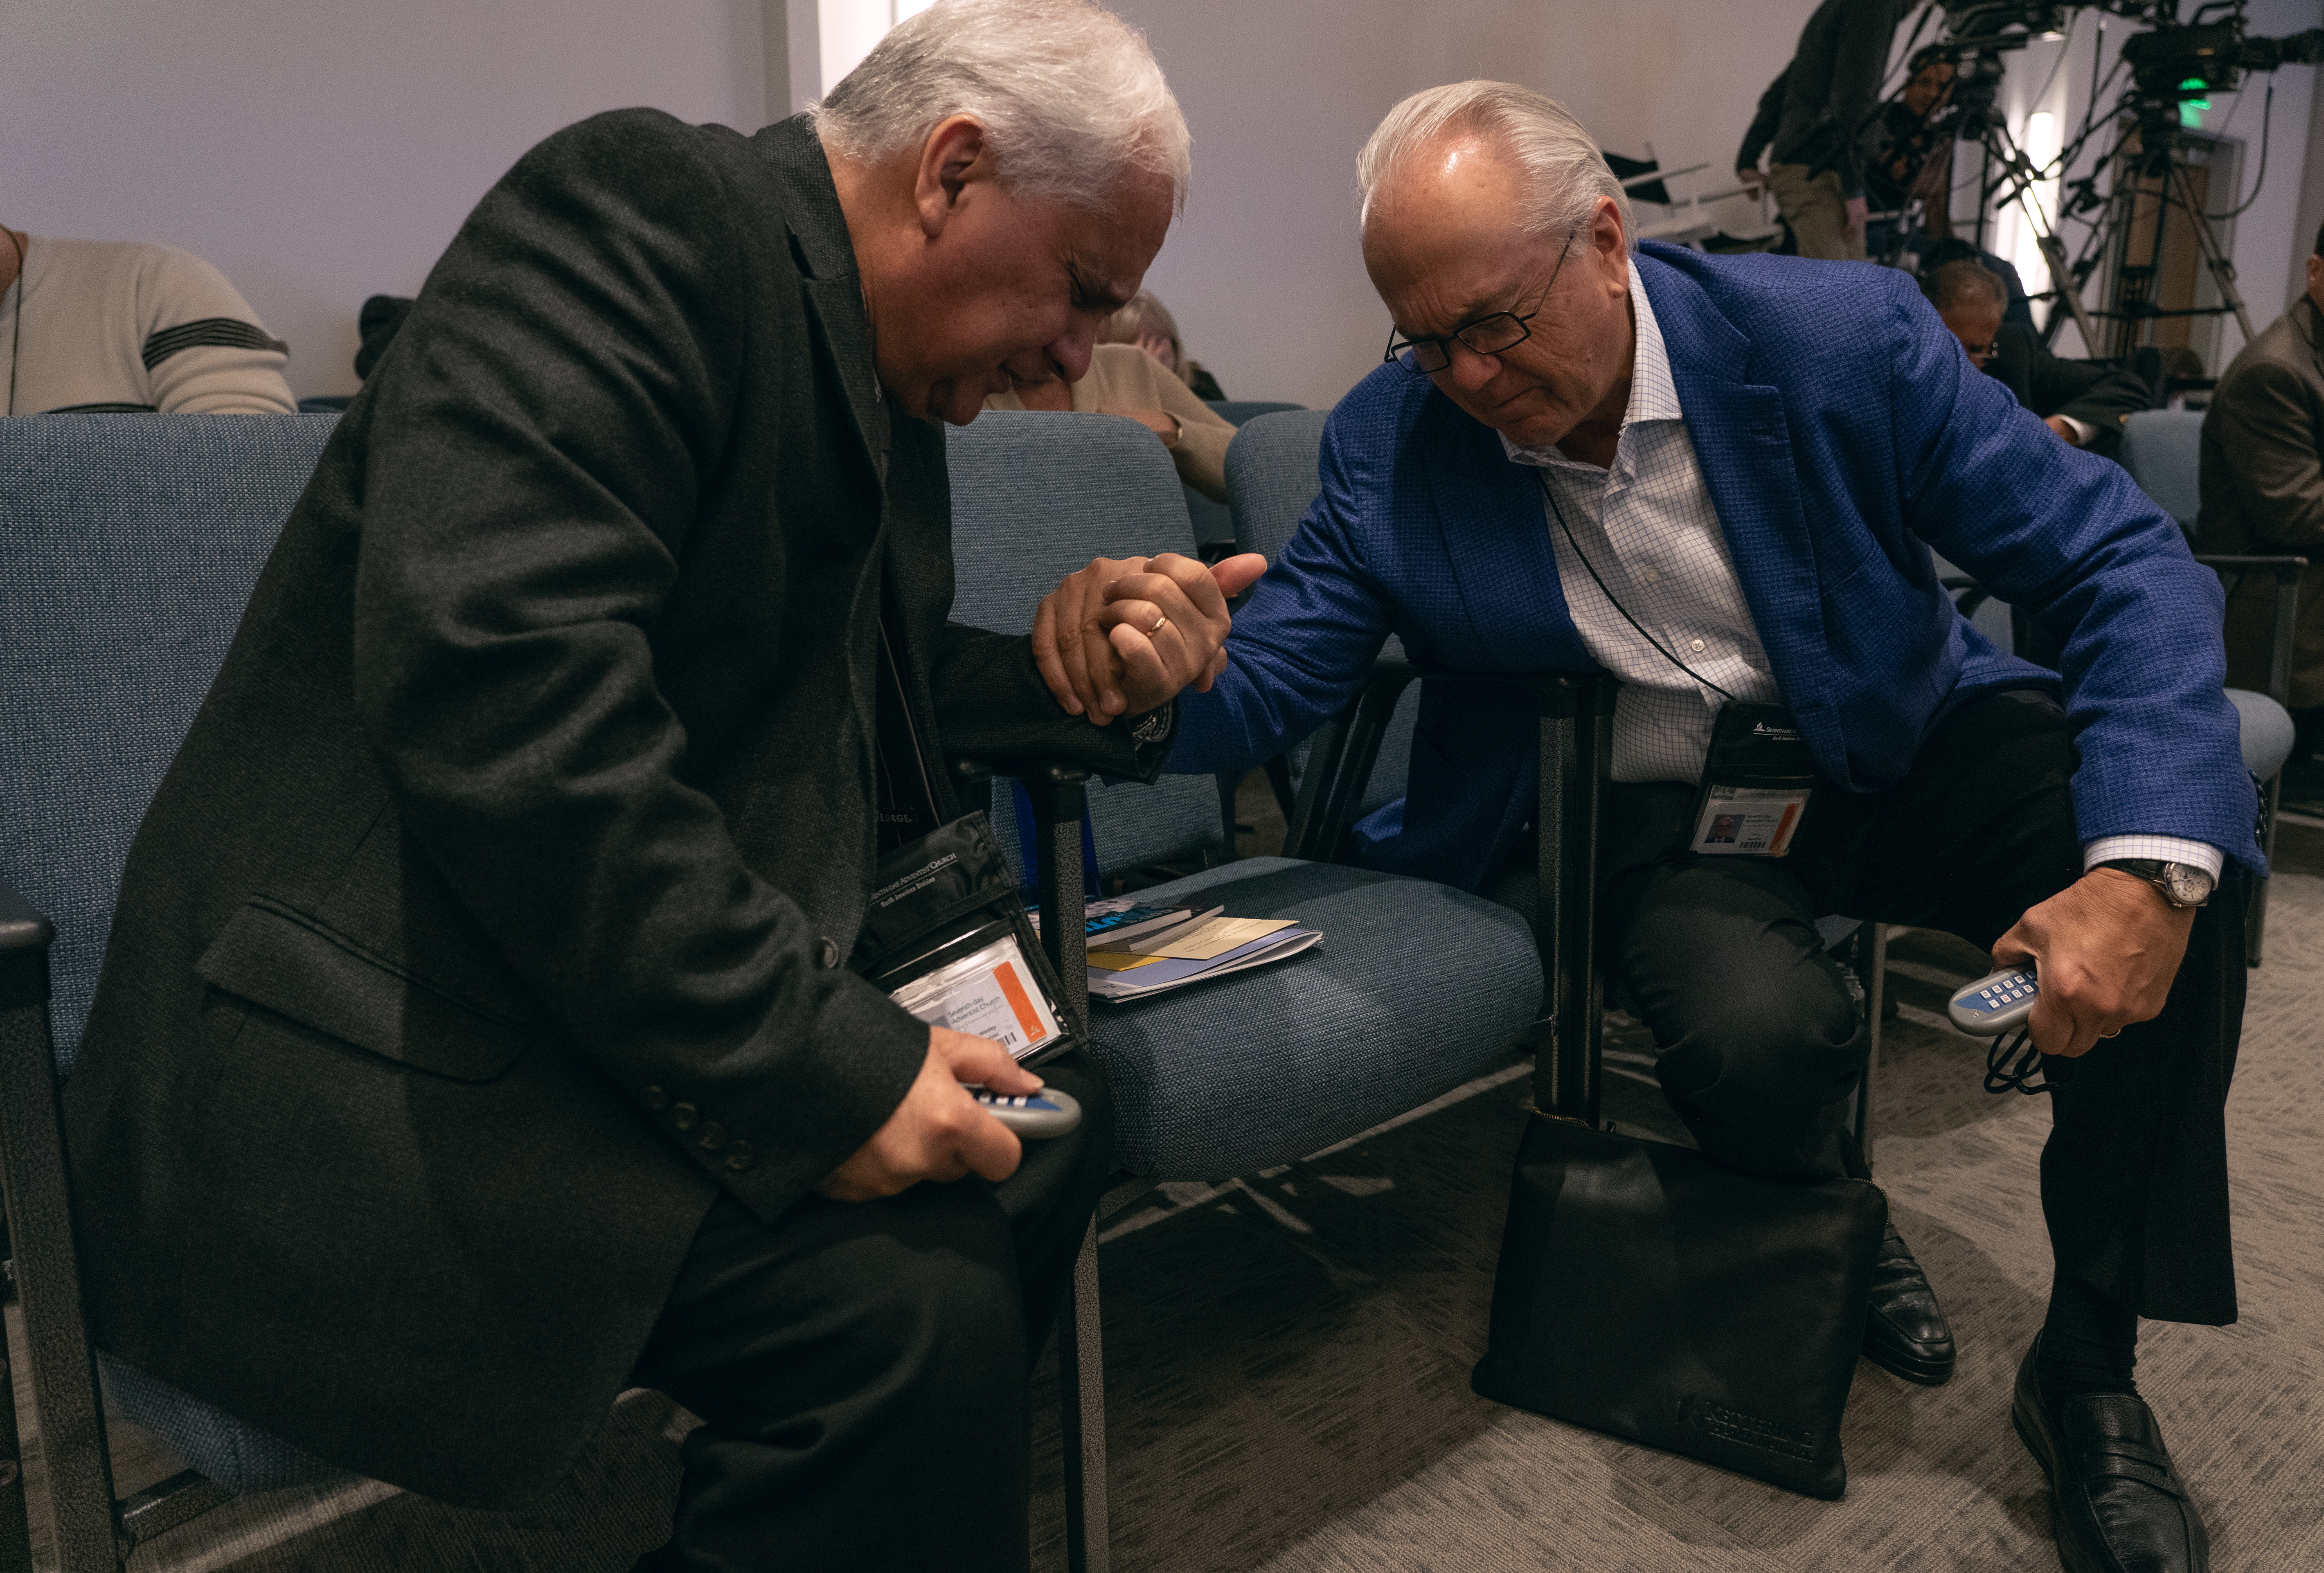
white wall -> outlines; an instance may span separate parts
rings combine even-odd
[[[1185,110],[1194,139],[1195,172],[1190,209],[1149,273],[1148,282],[1176,316],[1192,355],[1212,367],[1230,395],[1328,405],[1379,361],[1390,327],[1358,258],[1352,193],[1354,155],[1382,114],[1402,97],[1431,85],[1480,76],[1518,81],[1560,98],[1609,151],[1643,157],[1649,141],[1666,168],[1708,160],[1729,167],[1761,92],[1788,60],[1814,0],[1555,0],[1545,5],[1502,0],[1442,0],[1425,7],[1391,0],[1120,0],[1119,9],[1146,32]]]
[[[918,0],[0,0],[0,222],[49,235],[164,240],[220,264],[292,350],[291,383],[301,394],[351,391],[355,309],[369,293],[412,293],[475,200],[526,147],[558,126],[605,107],[652,104],[687,119],[755,126],[821,87],[826,17],[861,11],[872,25]],[[1149,278],[1177,315],[1191,348],[1236,396],[1329,404],[1377,362],[1388,326],[1357,257],[1351,197],[1353,153],[1389,105],[1416,88],[1480,74],[1522,81],[1562,98],[1612,152],[1725,167],[1763,87],[1788,59],[1814,0],[1116,0],[1151,40],[1185,106],[1196,139],[1194,201]],[[2300,214],[2315,70],[2278,72],[2269,181],[2234,236],[2255,324],[2273,318],[2310,236]],[[2078,116],[2089,88],[2086,31],[2042,104],[2030,104],[2055,53],[2038,44],[2013,61],[2005,104],[2016,117],[2048,104]],[[2254,32],[2285,34],[2324,21],[2324,0],[2253,0]],[[2257,140],[2259,91],[2218,102],[2209,125]],[[1739,199],[1720,216],[1738,227],[1757,216]]]
[[[606,108],[652,105],[686,119],[754,128],[766,118],[758,0],[0,0],[0,224],[53,236],[165,241],[201,254],[227,272],[272,332],[291,343],[291,386],[301,395],[353,391],[355,311],[371,293],[413,294],[473,204],[526,148],[558,127]]]

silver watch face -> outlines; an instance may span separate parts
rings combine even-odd
[[[2199,906],[2209,899],[2216,884],[2213,877],[2200,868],[2166,860],[2161,867],[2162,881],[2171,900],[2181,906]]]

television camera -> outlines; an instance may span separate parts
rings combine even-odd
[[[2121,68],[2129,78],[2109,119],[2123,127],[2116,149],[2123,155],[2116,183],[2133,189],[2147,181],[2189,213],[2203,257],[2248,338],[2252,327],[2233,283],[2233,268],[2218,247],[2183,169],[2174,162],[2184,103],[2237,87],[2246,74],[2269,72],[2283,65],[2324,63],[2324,27],[2283,37],[2255,37],[2246,32],[2246,0],[2208,0],[2181,21],[2179,0],[1954,0],[1943,6],[1942,52],[1956,69],[1947,113],[1960,137],[1981,143],[1996,175],[1984,194],[1996,208],[2022,204],[2057,291],[2092,354],[2101,349],[2095,315],[2117,320],[2116,354],[2129,353],[2144,318],[2159,315],[2150,296],[2159,267],[2163,225],[2153,224],[2153,259],[2135,265],[2127,255],[2131,202],[2099,197],[2096,171],[2072,183],[2063,216],[2104,208],[2083,259],[2070,262],[2052,225],[2028,194],[2037,182],[2059,178],[2082,144],[2080,138],[2048,168],[2037,169],[2011,138],[1996,105],[2006,56],[2037,40],[2061,37],[2071,12],[2091,9],[2144,25],[2121,46]],[[2080,288],[2110,243],[2122,253],[2115,275],[2115,300],[2104,313],[2091,313],[2080,301]],[[2053,335],[2063,318],[2053,311],[2047,333]]]

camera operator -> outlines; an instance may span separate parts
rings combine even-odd
[[[1865,260],[1867,212],[1864,151],[1858,134],[1876,108],[1894,30],[1916,0],[1822,0],[1803,28],[1794,59],[1761,99],[1759,115],[1738,156],[1738,173],[1748,187],[1761,183],[1757,161],[1764,146],[1772,161],[1764,179],[1795,236],[1799,255],[1831,260]],[[1762,133],[1759,126],[1772,118],[1772,130]]]

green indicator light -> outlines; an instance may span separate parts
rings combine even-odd
[[[2204,115],[2211,106],[2209,97],[2183,98],[2179,106],[2182,127],[2189,129],[2200,129]],[[2208,82],[2200,77],[2184,79],[2180,85],[2180,92],[2184,93],[2191,90],[2197,93],[2206,93],[2209,87]]]

